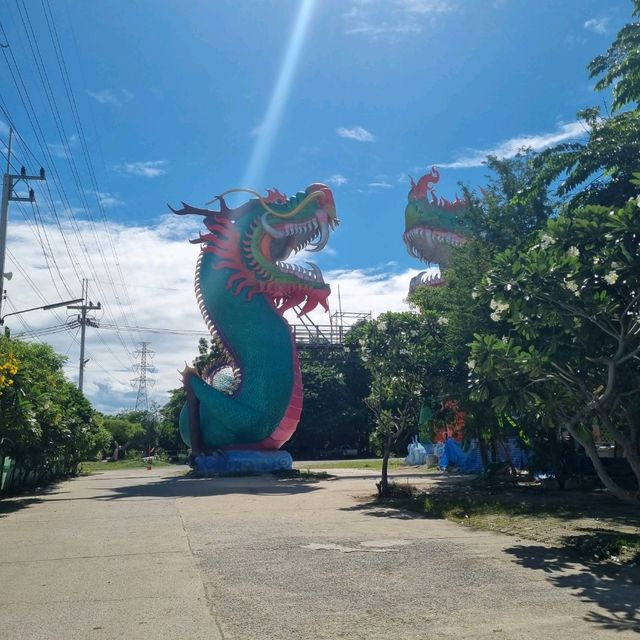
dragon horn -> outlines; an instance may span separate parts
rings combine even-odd
[[[199,215],[204,217],[208,217],[220,213],[210,210],[197,208],[187,204],[182,201],[182,209],[177,210],[172,207],[168,204],[167,205],[171,210],[171,211],[177,215]]]

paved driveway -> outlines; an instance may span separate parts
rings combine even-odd
[[[374,479],[349,476],[315,483],[269,478],[188,479],[155,469],[103,473],[58,484],[52,491],[18,505],[4,504],[0,519],[0,637],[16,639],[178,639],[291,640],[468,638],[473,639],[567,639],[640,637],[640,576],[637,569],[603,569],[597,576],[540,545],[492,533],[476,532],[445,521],[426,520],[369,505]]]

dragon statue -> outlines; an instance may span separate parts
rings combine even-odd
[[[408,203],[405,210],[405,231],[403,238],[409,254],[419,259],[430,267],[432,263],[438,264],[441,272],[434,276],[425,271],[412,278],[410,285],[410,293],[420,286],[439,286],[445,283],[441,270],[449,264],[451,248],[465,243],[465,223],[464,214],[470,204],[457,196],[454,201],[436,195],[432,185],[436,184],[441,176],[434,166],[431,172],[421,177],[416,184],[411,177],[411,188],[408,195]]]
[[[188,366],[182,373],[187,399],[180,415],[180,435],[191,448],[196,467],[214,470],[264,470],[291,467],[291,456],[279,448],[293,435],[300,417],[302,406],[302,385],[299,361],[291,330],[283,314],[287,310],[298,307],[299,315],[307,314],[318,305],[328,309],[327,300],[330,290],[317,266],[308,262],[308,269],[285,260],[303,249],[317,253],[325,246],[338,221],[332,191],[324,184],[313,184],[289,199],[276,190],[269,190],[266,197],[248,189],[231,189],[206,204],[219,203],[219,210],[200,209],[183,203],[176,215],[202,215],[207,232],[191,242],[202,245],[196,267],[195,290],[200,310],[222,356],[200,375]],[[229,208],[224,197],[232,192],[246,192],[256,196],[237,208]],[[235,453],[239,468],[229,462]]]

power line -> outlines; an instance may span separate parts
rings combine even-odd
[[[40,49],[26,6],[23,1],[24,15],[17,0],[16,5],[28,43],[49,107],[54,123],[60,139],[61,145],[69,164],[69,168],[82,206],[87,215],[89,226],[94,238],[97,253],[101,262],[117,303],[120,303],[117,289],[110,274],[109,266],[104,253],[89,204],[86,197],[86,192],[82,185],[82,180],[71,150],[67,133]],[[127,353],[131,354],[122,336],[118,332],[118,337]],[[99,292],[104,300],[106,296],[104,291],[98,286]],[[106,313],[111,315],[111,311],[107,308]],[[63,73],[63,83],[66,87]],[[91,264],[90,258],[87,263]]]
[[[54,183],[63,204],[72,229],[76,237],[78,245],[84,254],[89,272],[95,281],[96,272],[91,256],[85,243],[79,226],[73,214],[73,210],[46,140],[35,109],[27,88],[21,75],[13,52],[9,49],[10,58],[2,51],[13,81],[42,153],[49,160],[48,165],[52,169],[56,179]],[[115,299],[119,300],[117,290],[110,274],[109,269],[86,198],[72,154],[56,102],[32,28],[33,42],[26,24],[30,22],[25,8],[26,20],[16,1],[18,10],[41,81],[62,146],[66,153],[79,197],[88,216],[88,222],[96,243],[96,250],[102,261],[106,276],[114,293]],[[119,340],[127,353],[131,354],[121,334],[117,332]],[[47,186],[54,214],[57,218],[55,203]],[[2,110],[12,123],[12,119],[5,106]],[[99,292],[103,298],[107,297],[103,289],[98,285]],[[33,154],[24,139],[20,136],[23,145]],[[0,22],[0,29],[7,40],[6,32]],[[71,260],[75,270],[74,258],[69,250]],[[113,322],[110,309],[105,310]],[[64,232],[59,224],[62,235],[64,240]]]
[[[49,0],[41,0],[41,2],[61,74],[66,93],[76,125],[84,155],[85,161],[94,190],[94,194],[100,211],[114,261],[126,303],[131,310],[135,326],[138,324],[135,314],[135,310],[129,296],[127,285],[122,273],[115,245],[107,224],[106,216],[92,161],[81,120],[79,116],[77,105],[63,51],[60,42],[57,29]],[[125,322],[129,319],[125,315]]]

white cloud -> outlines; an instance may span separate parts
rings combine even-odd
[[[95,91],[87,90],[87,94],[97,102],[104,105],[116,106],[118,107],[131,100],[134,96],[132,93],[125,89],[119,89],[115,90],[109,89],[103,89]]]
[[[120,173],[133,175],[150,178],[154,178],[166,174],[168,163],[166,160],[155,160],[153,161],[147,161],[125,162],[118,165],[114,165],[114,169]]]
[[[79,143],[79,138],[77,134],[72,134],[68,139],[67,144],[57,143],[49,143],[48,146],[53,156],[64,159],[71,159],[70,152],[77,148]]]
[[[113,265],[103,227],[96,236],[90,222],[77,221],[88,254],[94,263],[90,268],[86,263],[86,255],[78,249],[74,232],[68,223],[62,222],[63,232],[71,243],[74,261],[81,275],[90,274],[89,293],[94,302],[100,301],[104,309],[94,315],[104,325],[128,326],[137,321],[139,326],[198,331],[207,334],[199,313],[193,291],[193,277],[198,248],[187,243],[187,237],[198,237],[198,220],[192,220],[189,232],[182,226],[182,238],[174,230],[167,234],[167,222],[163,216],[153,228],[129,227],[108,222],[108,229],[118,253],[118,261],[134,311],[126,304],[127,299]],[[11,252],[6,265],[15,276],[7,285],[9,298],[18,310],[44,304],[23,276],[22,269],[28,274],[47,303],[78,296],[80,288],[71,260],[65,251],[63,238],[55,224],[44,224],[39,233],[46,232],[62,275],[50,274],[51,257],[34,250],[33,230],[17,219],[10,227],[8,244]],[[85,377],[85,392],[99,409],[113,411],[134,406],[135,394],[130,385],[132,361],[114,330],[88,328],[87,335],[88,364]],[[131,353],[141,340],[150,341],[156,353],[154,364],[158,370],[152,377],[158,382],[150,395],[164,403],[166,392],[178,385],[176,369],[186,360],[191,361],[197,350],[198,335],[148,334],[124,330],[121,334]],[[41,338],[54,346],[59,353],[69,353],[70,361],[64,370],[73,381],[77,380],[78,344],[73,338],[75,329]],[[32,328],[40,328],[62,324],[74,315],[63,310],[33,312],[23,317]],[[98,241],[102,246],[110,268],[108,274],[99,253]],[[15,334],[22,328],[16,317],[9,325]],[[68,283],[71,293],[65,291],[62,280]]]
[[[331,285],[332,293],[329,300],[331,314],[338,310],[338,288],[340,292],[341,304],[343,311],[362,313],[371,313],[374,318],[386,311],[404,311],[409,309],[406,299],[411,279],[423,270],[413,269],[399,270],[396,264],[388,264],[378,268],[344,269],[337,269],[324,272],[324,279]],[[309,315],[316,324],[329,324],[329,316],[321,310],[316,310]]]
[[[107,192],[95,191],[90,191],[95,196],[102,206],[102,207],[106,208],[123,205],[125,203],[115,194]]]
[[[341,137],[354,140],[360,142],[372,142],[376,140],[372,133],[360,126],[356,126],[351,128],[343,127],[338,127],[335,132]]]
[[[605,16],[597,18],[592,18],[588,20],[583,24],[584,28],[593,32],[597,34],[602,35],[606,34],[608,30],[609,18]]]
[[[335,174],[330,177],[325,179],[326,183],[334,185],[338,187],[348,183],[348,179],[340,174]]]
[[[379,181],[381,182],[376,182],[368,183],[368,186],[373,188],[386,189],[392,188],[391,184],[385,181]]]
[[[488,155],[492,155],[502,158],[511,158],[524,148],[529,148],[535,151],[540,151],[560,143],[581,138],[587,134],[583,123],[579,121],[559,125],[556,131],[548,133],[520,135],[504,141],[493,147],[480,150],[476,149],[470,149],[453,162],[447,163],[437,163],[437,166],[444,168],[465,168],[478,167],[483,165]]]
[[[261,135],[263,133],[264,129],[264,125],[260,124],[253,127],[250,131],[250,136],[253,137],[257,137]]]
[[[0,120],[0,135],[4,136],[8,136],[9,131],[9,127],[4,121]]]
[[[394,0],[394,2],[371,2],[367,0],[355,0],[350,8],[343,15],[346,35],[359,35],[375,39],[385,39],[392,42],[398,41],[409,35],[421,33],[426,25],[434,24],[442,15],[457,10],[457,4],[451,0]]]
[[[130,385],[132,360],[116,333],[108,325],[128,326],[137,322],[138,326],[161,328],[170,331],[157,333],[122,330],[121,335],[131,353],[141,341],[148,341],[155,354],[153,365],[157,370],[149,376],[157,383],[148,390],[150,399],[162,403],[166,402],[168,391],[179,386],[177,370],[196,356],[198,337],[208,335],[197,305],[193,287],[194,273],[199,247],[189,243],[187,239],[196,237],[202,228],[200,219],[166,214],[149,227],[129,226],[108,222],[108,230],[118,253],[118,261],[134,311],[126,304],[127,298],[111,264],[109,274],[99,255],[100,242],[110,263],[104,227],[96,236],[90,222],[78,220],[77,224],[93,264],[88,268],[85,255],[78,247],[74,232],[68,223],[62,222],[62,231],[71,243],[74,263],[82,275],[90,274],[89,291],[91,300],[102,302],[103,310],[94,314],[103,328],[88,327],[86,345],[89,361],[85,373],[85,393],[99,410],[111,412],[134,407],[136,392]],[[38,291],[48,303],[78,296],[81,288],[71,260],[65,251],[63,237],[55,223],[46,223],[40,227],[40,233],[48,237],[62,275],[50,274],[51,257],[34,248],[36,230],[17,219],[9,228],[7,270],[13,272],[13,279],[6,283],[9,299],[7,310],[31,308],[44,303],[22,274],[28,273]],[[408,309],[405,300],[411,278],[419,272],[415,269],[400,270],[397,265],[384,265],[378,269],[342,269],[323,272],[325,280],[332,285],[331,312],[338,310],[337,293],[339,285],[343,310],[378,314],[385,311]],[[33,312],[22,317],[34,329],[61,325],[61,332],[41,337],[60,353],[70,357],[64,371],[72,381],[77,381],[79,347],[76,328],[65,330],[63,325],[76,314],[63,309]],[[329,315],[318,310],[312,314],[315,323],[329,325]],[[17,316],[6,321],[15,335],[23,329]],[[188,335],[177,334],[172,331],[193,331]],[[69,284],[70,292],[65,291],[62,279]],[[318,259],[316,254],[305,256],[299,258]]]

